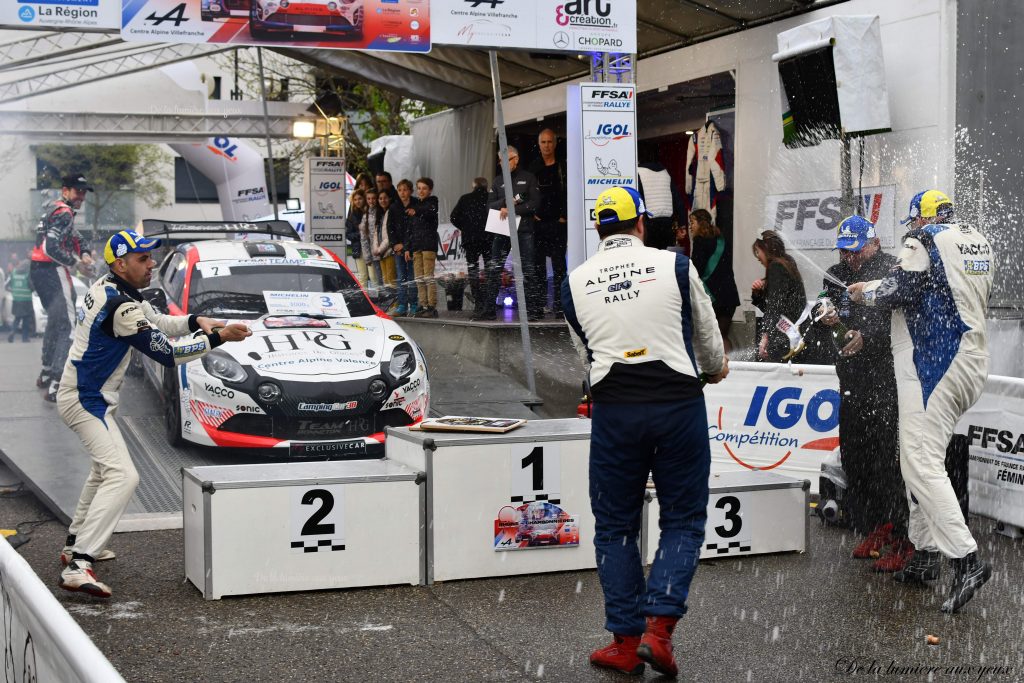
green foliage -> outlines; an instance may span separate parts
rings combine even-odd
[[[49,144],[36,147],[34,151],[40,162],[38,184],[39,189],[60,188],[62,176],[77,173],[84,175],[96,191],[87,197],[85,210],[94,237],[104,220],[134,221],[134,217],[116,216],[112,215],[117,207],[138,198],[151,208],[160,208],[169,204],[168,192],[162,180],[170,157],[157,146],[141,144],[79,144],[71,145]]]

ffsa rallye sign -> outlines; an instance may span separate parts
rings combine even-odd
[[[704,387],[713,471],[766,470],[812,482],[812,491],[816,491],[823,459],[839,447],[839,409],[841,398],[834,369],[826,366],[803,366],[794,373],[789,366],[738,362],[731,364],[729,381]]]
[[[837,228],[845,217],[841,211],[841,190],[768,195],[765,202],[765,217],[773,230],[782,234],[788,243],[797,249],[832,249],[835,245]],[[895,247],[896,231],[895,206],[895,185],[862,188],[859,196],[854,196],[854,201],[860,201],[862,209],[860,214],[873,223],[883,248]]]

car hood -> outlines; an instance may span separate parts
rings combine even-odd
[[[229,343],[219,347],[228,352],[242,365],[251,367],[261,375],[275,377],[339,376],[376,370],[381,363],[386,341],[386,330],[384,321],[374,316],[355,318],[319,320],[282,316],[267,316],[259,320],[248,323],[253,332],[252,336],[241,342]]]

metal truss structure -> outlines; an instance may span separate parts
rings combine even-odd
[[[142,113],[83,113],[24,111],[0,111],[0,135],[16,135],[49,139],[112,141],[148,141],[157,142],[199,140],[217,136],[263,138],[291,139],[293,116],[270,115],[266,120],[263,115],[232,114],[200,114],[171,112],[162,114]]]
[[[0,71],[28,65],[38,65],[42,62],[55,60],[96,49],[110,47],[121,42],[118,36],[99,33],[62,32],[46,32],[0,44]]]
[[[231,50],[233,45],[178,44],[148,47],[125,54],[105,55],[85,64],[80,64],[0,84],[0,104],[8,103],[39,95],[128,74],[145,71],[168,64],[189,60]]]
[[[623,83],[636,83],[635,65],[636,61],[636,55],[630,54],[604,53],[596,53],[591,56],[590,70],[592,82]]]

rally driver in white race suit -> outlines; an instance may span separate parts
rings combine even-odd
[[[93,284],[84,300],[84,318],[76,328],[73,345],[66,363],[57,395],[58,410],[65,423],[76,432],[92,456],[92,466],[73,517],[61,559],[64,566],[59,584],[62,588],[104,598],[111,597],[111,588],[98,580],[92,568],[95,561],[114,558],[106,546],[137,485],[139,478],[114,418],[118,402],[118,390],[129,362],[129,350],[134,347],[168,368],[198,358],[225,342],[241,340],[252,334],[244,324],[227,325],[206,317],[160,315],[138,292],[150,284],[152,269],[157,265],[149,252],[160,245],[160,240],[145,238],[128,229],[112,235],[103,252],[111,273]],[[177,336],[196,334],[172,343],[166,335]]]
[[[985,316],[992,283],[993,256],[989,241],[972,227],[951,223],[954,205],[944,193],[931,189],[914,196],[910,206],[910,231],[905,235],[897,269],[883,279],[849,286],[852,300],[893,307],[892,344],[898,392],[900,460],[909,500],[909,538],[916,548],[913,558],[895,579],[920,582],[939,578],[941,555],[950,558],[955,577],[941,611],[957,612],[991,576],[991,566],[977,559],[977,545],[968,528],[944,464],[947,445],[959,418],[978,400],[989,372]]]

